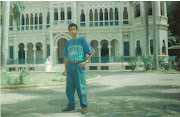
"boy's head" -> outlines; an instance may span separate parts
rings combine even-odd
[[[76,24],[72,23],[70,24],[69,24],[68,28],[70,36],[71,34],[72,39],[77,38],[78,28]]]
[[[70,28],[74,26],[74,28],[75,26],[77,31],[78,29],[78,28],[76,24],[75,23],[71,23],[70,25],[69,23],[68,29],[70,32]]]

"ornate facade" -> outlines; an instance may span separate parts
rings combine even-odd
[[[80,1],[70,1],[66,2],[50,1],[43,2],[43,1],[30,1],[26,3],[26,8],[20,19],[20,26],[16,28],[16,23],[12,20],[13,16],[10,17],[9,37],[8,66],[8,70],[12,71],[14,70],[16,71],[24,67],[31,69],[46,71],[50,71],[58,64],[63,63],[63,59],[62,54],[66,41],[71,38],[68,33],[68,24],[72,22],[77,24],[79,28],[79,36],[86,38],[93,47],[96,52],[92,60],[87,69],[105,69],[102,67],[102,63],[108,63],[117,64],[123,61],[127,61],[134,57],[140,57],[147,54],[153,54],[153,27],[152,4],[151,2],[147,2],[139,1],[135,2],[121,1],[107,1],[103,2],[97,1],[90,2]],[[162,2],[157,2],[158,6],[156,10],[157,16],[157,25],[158,31],[157,41],[158,49],[157,47],[158,56],[163,56],[167,57],[168,53],[167,28],[168,28],[167,19],[166,3],[161,1]],[[113,70],[115,68],[120,69],[124,68],[112,67]],[[145,10],[147,7],[147,19]],[[145,24],[148,19],[148,25]],[[148,33],[146,32],[148,26]],[[148,5],[149,7],[145,6]]]

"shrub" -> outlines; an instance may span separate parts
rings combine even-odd
[[[135,61],[131,61],[128,63],[131,67],[132,71],[134,71],[135,70],[137,66],[137,62]]]
[[[144,55],[142,58],[143,61],[145,66],[146,71],[150,70],[151,69],[153,64],[153,60],[151,55]]]
[[[162,66],[165,70],[169,70],[170,68],[170,63],[163,62],[162,65]]]
[[[165,70],[169,70],[170,68],[170,63],[168,63],[163,59],[165,58],[159,58],[158,61],[160,65],[161,68],[162,66]]]
[[[23,68],[23,69],[20,70],[19,79],[19,84],[24,84],[24,79],[28,74],[29,76],[29,70],[27,70]]]

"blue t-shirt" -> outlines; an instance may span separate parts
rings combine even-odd
[[[78,39],[71,39],[67,41],[64,49],[63,56],[67,57],[67,60],[76,61],[85,61],[86,57],[86,54],[88,54],[88,55],[92,53],[94,51],[95,51],[92,47],[87,41],[87,40],[81,37],[76,38]]]

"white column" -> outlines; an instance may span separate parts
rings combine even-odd
[[[46,29],[46,21],[47,13],[45,9],[45,12],[42,12],[42,15],[43,19],[42,17],[43,20],[42,21],[43,29]]]
[[[35,46],[37,45],[34,44],[33,50],[34,52],[34,56],[33,54],[34,60],[34,64],[36,64],[36,47]]]
[[[57,7],[58,11],[58,26],[60,23],[60,12],[59,3],[58,5],[58,9]]]
[[[38,24],[37,28],[39,31],[39,13],[37,13],[37,18],[38,18],[37,22]]]
[[[101,63],[101,47],[99,43],[98,47],[99,51],[99,63]]]
[[[21,31],[22,19],[22,15],[20,15],[20,25],[19,23],[20,31]]]
[[[140,17],[144,17],[145,15],[145,6],[143,1],[140,1]]]
[[[25,64],[27,64],[27,50],[29,50],[25,47],[24,51],[25,49]]]
[[[30,31],[30,20],[31,16],[32,15],[28,14],[29,18],[29,27],[28,25],[29,29]]]
[[[65,3],[64,14],[65,12],[65,25],[67,25],[67,8]]]
[[[165,17],[167,17],[167,8],[166,1],[164,1],[165,3],[164,2],[164,7]]]
[[[50,14],[50,27],[54,26],[53,25],[54,19],[54,14],[53,3],[50,3],[50,12],[49,10]]]
[[[46,45],[44,43],[43,48],[43,59],[46,59]]]
[[[119,25],[122,26],[123,26],[123,14],[124,8],[122,4],[122,2],[120,2],[119,15]],[[129,15],[129,12],[128,13]],[[129,19],[129,16],[128,17]]]
[[[157,15],[155,16],[161,16],[161,10],[160,1],[156,1],[157,3],[156,13]],[[154,2],[154,1],[153,0],[153,2]]]
[[[90,27],[89,23],[90,25],[89,20],[89,10],[91,9],[84,9],[85,19],[85,21],[86,25],[85,23],[86,27]]]
[[[77,23],[77,13],[76,15],[77,11],[76,6],[76,1],[72,1],[72,6],[71,10],[72,14],[72,21],[73,23]]]
[[[110,26],[110,8],[107,9],[108,14],[108,18],[107,23],[108,21],[108,26]]]
[[[24,30],[26,30],[26,13],[24,16]]]
[[[111,57],[111,45],[108,45],[109,51],[109,57]]]
[[[33,14],[33,30],[35,30],[35,14]]]

